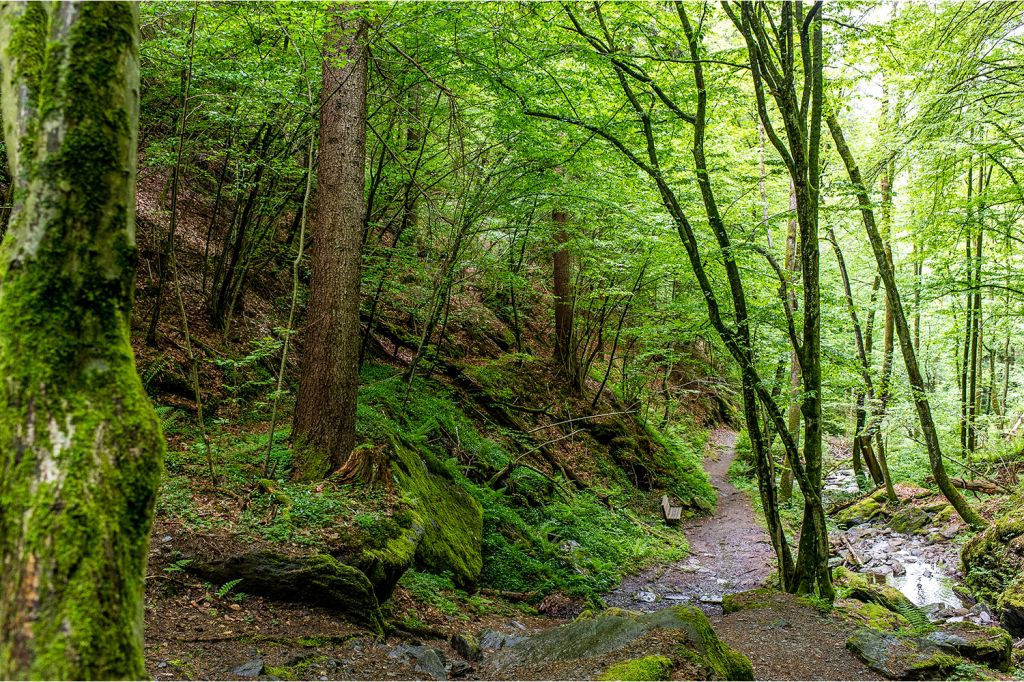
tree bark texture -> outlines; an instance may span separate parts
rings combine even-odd
[[[138,15],[131,3],[11,2],[0,8],[3,127],[15,188],[10,227],[0,253],[0,568],[0,679],[137,679],[146,676],[143,660],[143,584],[154,503],[164,449],[159,423],[137,374],[129,334],[136,261],[135,191],[138,114]]]
[[[580,388],[582,383],[578,363],[574,349],[574,298],[571,273],[571,257],[566,245],[568,238],[565,225],[568,219],[567,212],[556,209],[551,212],[555,228],[555,236],[556,250],[553,255],[553,283],[555,298],[555,357],[560,369],[574,390]]]
[[[333,28],[326,41],[333,47],[324,62],[321,101],[321,120],[315,236],[311,256],[312,275],[302,341],[303,351],[293,427],[296,444],[295,477],[306,480],[320,479],[339,468],[354,447],[358,380],[360,271],[364,208],[366,93],[368,54],[366,44],[368,25],[351,7],[339,6],[334,11]]]

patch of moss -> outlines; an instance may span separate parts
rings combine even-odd
[[[961,560],[964,567],[965,581],[977,597],[995,605],[1002,598],[1007,604],[1016,599],[1013,593],[1002,596],[1024,566],[1024,505],[1015,505],[1011,511],[995,520],[993,524],[967,542],[961,553]]]
[[[311,667],[324,663],[328,660],[326,656],[319,656],[303,657],[296,662],[283,666],[266,666],[265,673],[282,680],[301,680],[314,679],[310,672]]]
[[[669,680],[673,667],[673,661],[666,656],[654,655],[615,664],[610,667],[597,679],[601,680],[642,681],[654,681]]]
[[[415,550],[416,563],[422,567],[440,573],[447,571],[452,574],[457,585],[466,587],[475,585],[479,580],[483,565],[481,549],[483,534],[483,508],[465,489],[454,482],[439,475],[440,469],[435,465],[431,471],[430,455],[423,457],[406,444],[397,439],[392,441],[394,455],[392,464],[396,482],[423,525],[423,536]]]
[[[912,624],[903,616],[875,603],[864,602],[856,599],[841,599],[834,602],[834,612],[841,618],[856,625],[881,631],[892,632],[903,629],[910,629]]]
[[[744,610],[766,608],[772,607],[772,598],[776,591],[770,588],[758,588],[752,590],[724,595],[722,603],[723,613],[729,614]]]

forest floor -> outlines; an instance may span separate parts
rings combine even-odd
[[[416,635],[398,632],[381,642],[324,609],[249,597],[237,603],[217,596],[215,588],[182,573],[157,572],[163,580],[148,581],[147,662],[154,679],[369,679],[488,678],[502,673],[489,670],[488,639],[499,648],[565,621],[528,614],[507,606],[493,609],[486,617],[460,619],[422,613],[430,627]],[[646,612],[682,603],[698,605],[708,614],[719,637],[752,660],[755,679],[880,679],[844,648],[852,626],[790,595],[776,594],[762,607],[722,615],[721,595],[762,587],[771,577],[774,558],[767,532],[758,523],[750,498],[731,484],[726,473],[736,456],[736,433],[720,428],[711,434],[705,466],[719,495],[715,514],[687,520],[681,528],[690,543],[691,554],[681,562],[653,567],[625,579],[621,587],[605,596],[607,604]],[[161,566],[181,540],[180,529],[158,522],[151,552],[151,566]],[[486,650],[483,662],[464,661],[447,640],[459,633],[478,633]],[[435,672],[412,654],[431,649],[449,664]],[[412,606],[402,588],[393,597],[395,612]],[[577,677],[570,661],[558,676]],[[530,671],[517,670],[517,676],[526,679]]]

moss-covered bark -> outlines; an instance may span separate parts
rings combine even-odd
[[[152,512],[164,445],[157,420],[136,372],[128,331],[135,269],[134,194],[138,91],[137,15],[128,3],[11,3],[0,9],[0,65],[2,69],[3,128],[16,188],[8,233],[0,251],[0,591],[0,678],[99,679],[142,678],[143,579]]]

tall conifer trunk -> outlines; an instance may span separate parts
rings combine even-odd
[[[138,18],[130,3],[11,3],[0,9],[0,65],[2,69],[3,127],[15,188],[9,231],[0,253],[0,537],[0,679],[137,679],[145,676],[143,657],[143,584],[155,496],[164,446],[158,422],[137,374],[129,334],[135,270],[135,180],[138,113]]]
[[[300,383],[294,414],[293,431],[296,443],[295,477],[307,480],[320,479],[339,468],[354,448],[359,352],[359,305],[361,250],[363,237],[367,63],[367,24],[354,7],[339,6],[334,9],[333,28],[327,42],[334,43],[324,61],[315,234],[311,257],[312,274],[303,339]]]

